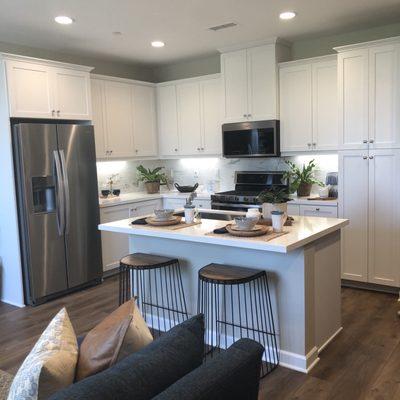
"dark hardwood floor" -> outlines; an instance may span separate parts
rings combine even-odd
[[[269,400],[282,399],[336,399],[345,400],[368,399],[400,399],[400,321],[396,314],[399,306],[395,295],[345,288],[342,292],[343,324],[344,330],[329,347],[322,352],[320,361],[312,371],[307,375],[280,367],[270,375],[261,381],[260,398]],[[63,305],[67,308],[77,335],[85,333],[117,307],[118,295],[118,280],[114,277],[108,279],[101,285],[34,308],[28,307],[21,309],[0,303],[0,368],[14,374],[20,364],[52,317]]]

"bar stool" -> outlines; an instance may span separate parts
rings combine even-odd
[[[180,267],[178,259],[173,259],[166,257],[141,253],[134,253],[123,257],[120,261],[119,305],[137,295],[138,305],[147,323],[153,330],[154,336],[159,336],[162,331],[167,331],[177,324],[182,322],[188,318],[186,303],[183,287]]]
[[[198,295],[198,313],[204,313],[206,325],[205,338],[205,356],[212,355],[215,350],[225,349],[238,339],[244,337],[253,339],[263,345],[265,349],[261,374],[261,378],[273,371],[279,365],[279,358],[267,274],[262,270],[217,264],[210,264],[199,270]]]

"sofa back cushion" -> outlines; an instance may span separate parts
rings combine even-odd
[[[150,399],[199,366],[202,362],[204,346],[204,323],[202,315],[198,315],[173,328],[149,345],[119,362],[109,369],[82,380],[57,393],[50,398],[54,400],[72,400],[76,399],[85,400],[113,400],[117,399],[122,400],[141,400]]]

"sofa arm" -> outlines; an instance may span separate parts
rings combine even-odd
[[[227,350],[206,361],[203,365],[182,378],[167,389],[154,398],[158,400],[174,400],[178,399],[193,400],[218,400],[225,399],[256,400],[258,397],[259,384],[262,356],[264,349],[259,343],[249,339],[241,339],[235,343]]]

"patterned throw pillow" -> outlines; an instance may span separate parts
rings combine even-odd
[[[12,383],[8,397],[8,400],[39,400],[47,398],[52,394],[63,388],[68,386],[73,383],[78,356],[78,348],[76,336],[65,308],[63,308],[52,320],[35,345],[19,369]]]

